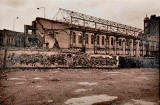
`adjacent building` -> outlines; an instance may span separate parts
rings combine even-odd
[[[18,32],[10,30],[3,29],[5,30],[0,30],[0,47],[6,47],[4,46],[11,47],[16,47],[14,48],[19,47],[23,48],[26,47],[31,47],[35,46],[38,47],[42,47],[38,40],[37,35],[31,34],[25,34],[22,32]]]
[[[152,56],[159,56],[159,42],[160,26],[160,16],[153,15],[152,14],[150,18],[146,16],[144,20],[144,33],[146,37],[146,51],[147,55]]]
[[[0,46],[16,47],[24,47],[25,40],[24,33],[20,32],[13,31],[4,29],[5,30],[0,30]]]
[[[160,16],[153,15],[152,14],[150,18],[146,16],[144,20],[144,33],[150,36],[154,36],[152,35],[156,36],[159,36],[160,32]]]

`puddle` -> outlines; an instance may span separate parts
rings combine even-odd
[[[114,75],[120,75],[118,74],[109,74],[113,76]]]
[[[25,82],[17,82],[19,83],[15,83],[15,85],[19,85],[27,83]]]
[[[103,94],[105,95],[98,95],[88,96],[76,98],[72,98],[67,100],[66,102],[65,100],[65,104],[70,105],[94,105],[92,104],[97,105],[99,105],[95,103],[108,102],[113,101],[118,99],[118,97],[116,96],[110,96]]]
[[[149,80],[147,77],[137,77],[137,79],[140,79]]]
[[[85,74],[90,72],[83,72]]]
[[[124,104],[125,105],[159,105],[153,102],[150,102],[146,101],[138,100],[131,99],[130,101]]]
[[[61,71],[59,71],[54,71],[51,73],[57,73]]]
[[[36,86],[37,88],[41,88],[43,86]]]
[[[138,81],[145,81],[150,80],[146,77],[135,77],[136,78],[132,81],[140,82]]]
[[[19,80],[21,78],[10,78],[7,80]]]
[[[49,100],[46,102],[51,103],[53,102],[53,100]]]
[[[7,80],[25,80],[27,79],[17,78],[10,78]]]
[[[105,73],[112,74],[120,74],[120,72],[107,72]]]
[[[38,80],[42,78],[39,77],[34,77],[36,78],[32,78]]]
[[[34,76],[39,75],[37,74],[31,74]]]
[[[93,90],[91,89],[76,89],[74,92],[76,93],[88,91]]]
[[[99,84],[96,82],[90,82],[92,83],[86,82],[78,82],[79,85],[89,85],[90,86]]]

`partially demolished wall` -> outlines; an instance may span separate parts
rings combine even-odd
[[[115,57],[103,55],[96,56],[98,55],[92,55],[84,53],[64,53],[49,51],[32,51],[28,50],[23,51],[21,50],[17,50],[11,51],[13,50],[8,50],[7,52],[6,63],[6,67],[12,68],[13,67],[43,67],[41,68],[50,67],[68,67],[72,68],[77,67],[86,67],[90,68],[95,67],[118,67],[118,59]]]

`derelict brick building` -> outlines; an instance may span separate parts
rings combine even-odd
[[[44,48],[51,49],[55,48],[60,50],[67,49],[71,51],[82,51],[88,53],[113,55],[130,56],[134,56],[138,57],[143,56],[157,56],[159,52],[159,40],[160,22],[160,18],[152,14],[151,18],[146,17],[144,20],[144,31],[141,29],[110,21],[79,13],[68,10],[63,9],[59,9],[58,14],[62,14],[59,19],[59,15],[54,19],[36,18],[36,20],[32,22],[32,25],[25,25],[24,33],[16,32],[8,30],[0,30],[0,46],[22,47],[26,47],[37,46]],[[31,30],[33,34],[29,34],[28,30]]]
[[[53,48],[66,49],[84,51],[87,53],[92,53],[107,54],[112,55],[133,56],[137,56],[135,57],[144,56],[155,56],[153,55],[155,54],[151,52],[155,52],[159,51],[159,39],[159,33],[156,31],[160,29],[158,25],[157,30],[152,30],[152,28],[147,29],[146,24],[150,20],[145,18],[144,22],[145,27],[144,25],[145,33],[143,30],[130,26],[125,25],[110,21],[79,13],[68,10],[63,9],[59,9],[58,13],[64,15],[59,19],[51,20],[43,18],[36,18],[36,20],[32,22],[32,26],[26,25],[25,27],[25,31],[28,32],[28,30],[32,30],[32,33],[36,34],[39,38],[43,44],[43,47],[49,48]],[[152,15],[150,21],[150,27],[152,27],[151,22],[155,22]],[[159,24],[159,21],[156,17],[156,22],[158,21]],[[150,33],[147,32],[149,31]]]

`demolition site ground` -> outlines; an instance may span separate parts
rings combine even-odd
[[[98,69],[65,69],[43,70],[5,70],[1,70],[0,77],[0,105],[66,105],[65,102],[71,98],[75,98],[87,96],[98,95],[106,94],[110,96],[117,96],[118,98],[114,105],[125,105],[125,103],[132,99],[153,102],[159,104],[159,70],[151,68],[137,68],[132,69],[117,69],[112,70],[102,69],[104,70]],[[106,105],[111,105],[110,103]]]

